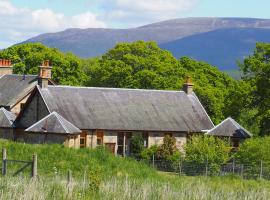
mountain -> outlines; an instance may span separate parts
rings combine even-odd
[[[257,42],[270,42],[270,29],[252,28],[230,28],[228,29],[220,29],[204,33],[194,35],[180,39],[168,42],[160,45],[160,47],[168,50],[172,52],[175,57],[189,56],[198,60],[205,61],[219,67],[219,69],[224,70],[230,70],[234,69],[237,65],[237,60],[242,61],[244,58],[253,53],[253,50]]]
[[[183,19],[175,19],[151,24],[135,28],[125,29],[103,29],[99,28],[77,29],[67,29],[67,30],[55,33],[48,33],[37,36],[26,41],[23,43],[36,42],[40,42],[50,47],[54,47],[66,52],[69,51],[81,57],[90,57],[99,56],[105,53],[109,49],[113,47],[118,42],[130,42],[138,40],[143,40],[147,41],[152,40],[156,41],[162,47],[170,50],[177,56],[185,55],[195,57],[193,58],[203,60],[222,68],[235,68],[235,64],[225,65],[223,61],[219,63],[216,58],[213,61],[212,50],[210,50],[203,48],[196,49],[196,54],[187,50],[196,47],[197,43],[192,43],[193,41],[197,42],[201,36],[206,41],[207,36],[203,35],[209,33],[209,37],[216,37],[215,42],[221,41],[224,35],[218,32],[218,30],[244,30],[236,32],[235,34],[243,34],[247,29],[254,30],[254,34],[256,37],[256,31],[262,29],[270,29],[270,20],[266,19],[236,18],[185,18]],[[239,55],[238,48],[237,49],[226,47],[228,49],[233,49],[232,55]],[[230,41],[228,36],[226,45],[234,47],[234,42]],[[181,50],[181,46],[184,42],[186,51]],[[224,54],[218,59],[225,60],[226,54]],[[246,51],[249,52],[254,48],[254,45]],[[241,50],[247,47],[245,45],[240,47]],[[229,57],[235,59],[231,62],[235,62],[236,57]],[[252,40],[257,41],[255,37],[250,39]],[[188,44],[188,39],[191,39],[189,46]],[[197,57],[197,55],[201,55],[202,53],[204,56]],[[217,49],[219,47],[217,42],[216,47]],[[241,39],[241,35],[237,36]],[[197,36],[199,38],[193,38]]]

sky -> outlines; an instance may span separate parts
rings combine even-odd
[[[0,50],[12,45],[43,33],[61,31],[70,28],[128,28],[135,27],[151,23],[174,18],[197,17],[236,17],[265,18],[270,19],[270,0],[0,0]]]

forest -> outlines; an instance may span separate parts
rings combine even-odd
[[[71,53],[64,53],[54,48],[50,48],[38,43],[20,44],[5,49],[0,52],[0,58],[12,59],[14,67],[14,73],[19,74],[37,74],[39,65],[45,60],[50,60],[53,67],[52,72],[52,78],[58,84],[80,86],[132,88],[176,90],[181,90],[186,77],[191,75],[194,85],[194,90],[213,121],[216,124],[230,116],[236,120],[247,129],[255,136],[264,136],[269,135],[270,131],[270,43],[257,43],[253,55],[246,55],[244,61],[238,63],[242,76],[240,80],[236,80],[225,73],[205,62],[197,61],[187,57],[176,58],[168,51],[160,49],[155,42],[150,42],[138,41],[131,43],[119,43],[102,56],[94,58],[83,59],[76,56]]]

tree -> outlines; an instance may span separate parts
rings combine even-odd
[[[250,91],[250,95],[252,98],[248,108],[252,109],[257,108],[257,113],[254,119],[260,121],[260,135],[270,135],[270,43],[257,43],[256,48],[254,54],[245,59],[241,66],[244,73],[244,80],[249,82],[252,86],[252,90]]]
[[[176,145],[176,141],[175,137],[169,136],[171,135],[166,135],[163,139],[163,141],[162,145],[158,147],[157,154],[157,156],[159,159],[171,161],[179,160],[180,156],[180,153]]]
[[[217,169],[221,165],[227,162],[229,158],[230,147],[228,142],[212,136],[207,136],[201,135],[203,136],[193,136],[187,143],[185,147],[186,154],[185,159],[186,161],[191,162],[198,164],[203,164],[207,162],[212,169]]]
[[[47,47],[43,45],[38,43],[32,44],[23,44],[15,45],[0,52],[0,58],[11,59],[14,64],[14,73],[19,74],[38,74],[38,66],[40,66],[44,60],[50,60],[53,67],[52,72],[52,78],[56,83],[64,85],[83,85],[87,80],[87,75],[83,72],[82,63],[81,59],[70,53],[65,54],[56,49]]]

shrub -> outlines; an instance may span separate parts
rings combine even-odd
[[[150,147],[145,149],[141,152],[141,156],[143,159],[147,159],[147,160],[151,159],[154,154],[156,157],[158,149],[158,145],[153,145]]]
[[[193,136],[187,143],[185,147],[186,152],[185,161],[194,163],[195,165],[199,165],[207,162],[209,166],[210,171],[215,172],[219,169],[220,166],[229,160],[230,147],[228,142],[212,136]]]
[[[240,144],[239,149],[236,153],[235,156],[236,159],[243,163],[250,164],[257,164],[261,162],[261,161],[266,162],[270,162],[270,147],[269,149],[270,143],[270,136],[266,136],[268,137],[264,137],[248,139],[244,142]]]
[[[141,134],[137,134],[133,136],[130,140],[130,149],[131,155],[132,153],[135,157],[139,157],[141,153],[144,149],[144,140]]]
[[[180,156],[180,153],[176,146],[176,141],[175,137],[172,137],[168,135],[166,135],[163,139],[163,143],[158,149],[157,155],[158,153],[158,158],[165,160],[175,160],[175,159],[179,160]]]

